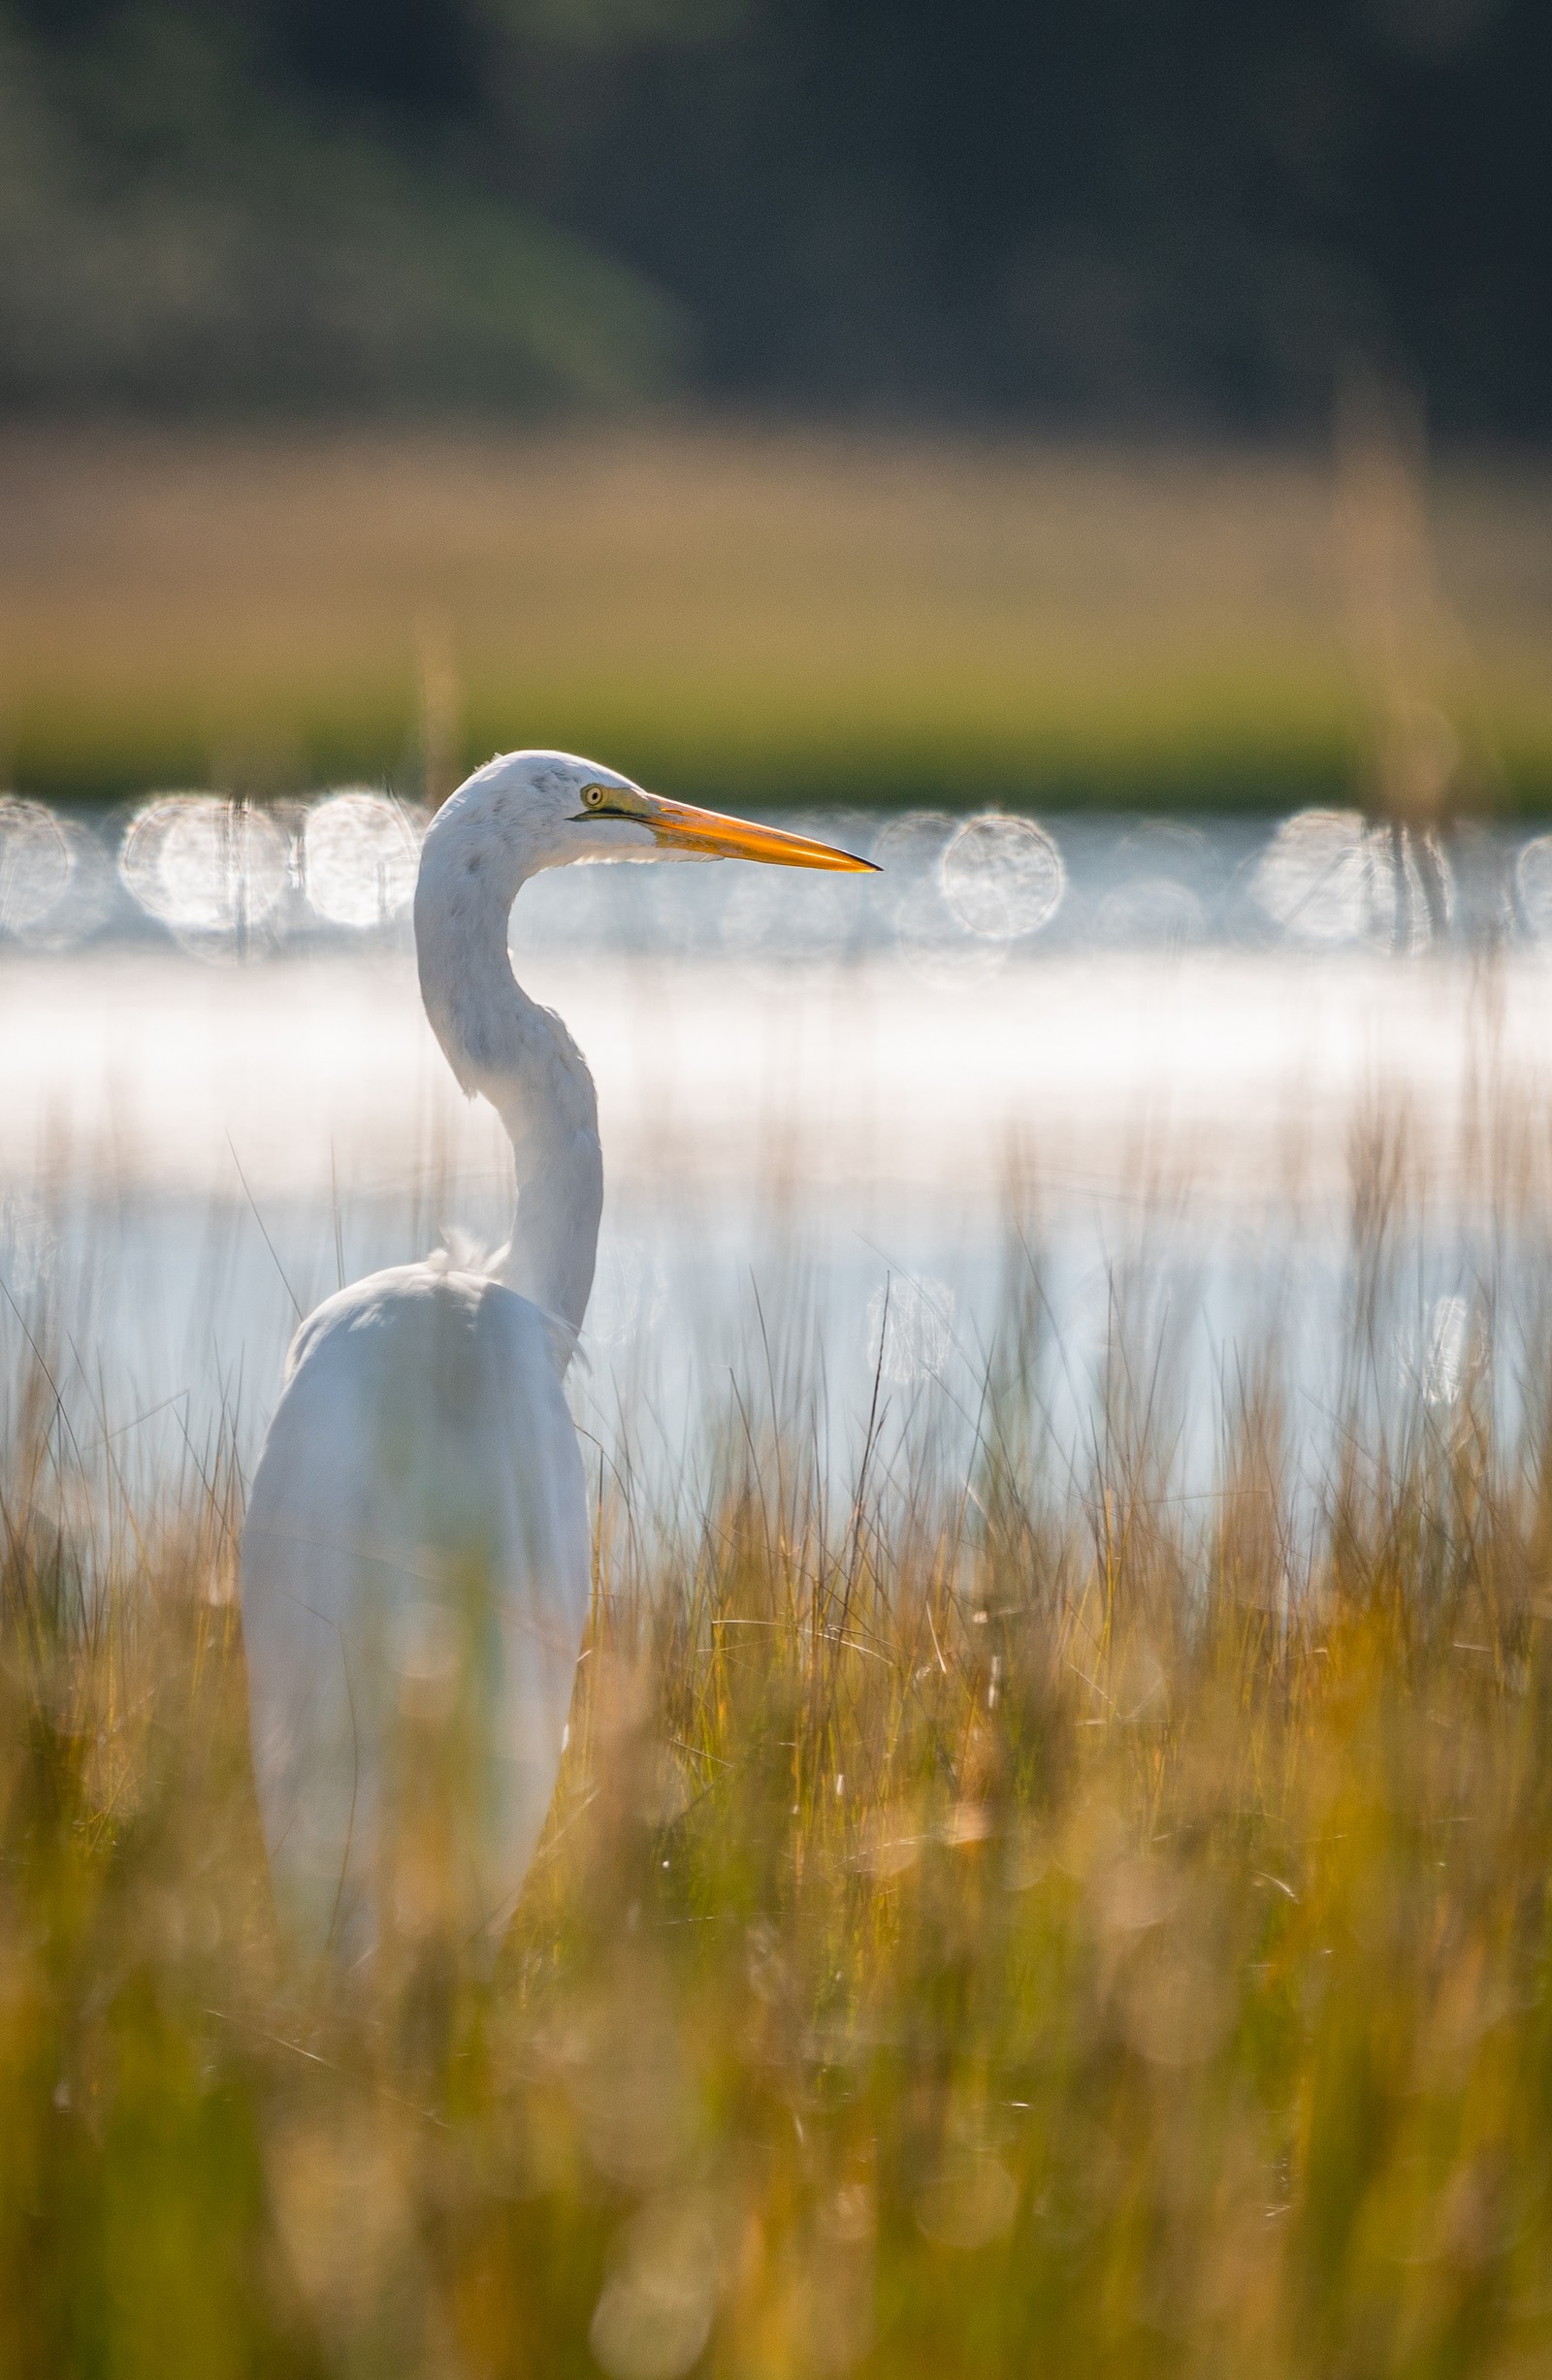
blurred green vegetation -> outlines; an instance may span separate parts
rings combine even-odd
[[[1539,0],[1288,0],[1264,11],[1206,0],[1115,0],[1036,10],[1006,0],[0,0],[0,410],[466,416],[501,420],[633,405],[668,386],[713,402],[823,415],[1223,434],[1317,434],[1355,357],[1415,384],[1447,435],[1544,439],[1552,424],[1552,352],[1543,296],[1552,268],[1552,187],[1544,142],[1552,48]]]
[[[908,1493],[890,1490],[870,1432],[850,1501],[830,1507],[812,1463],[819,1382],[788,1333],[712,1425],[701,1496],[666,1534],[603,1472],[595,1611],[552,1823],[494,1974],[424,1926],[412,1895],[372,1965],[333,1980],[290,1975],[273,1938],[245,1757],[240,1630],[230,1599],[240,1494],[220,1452],[189,1495],[93,1517],[73,1491],[77,1461],[46,1377],[4,1447],[0,1698],[0,2328],[16,2374],[296,2371],[978,2375],[992,2371],[1530,2374],[1552,2354],[1551,1597],[1545,1377],[1527,1379],[1524,1435],[1494,1427],[1492,1309],[1478,1305],[1457,1381],[1397,1387],[1377,1286],[1395,1254],[1380,1165],[1361,1189],[1336,1459],[1312,1545],[1299,1523],[1273,1341],[1227,1408],[1217,1493],[1199,1503],[1172,1493],[1169,1367],[1117,1323],[1085,1475],[1051,1476],[1037,1400],[1040,1287],[1016,1240],[970,1491],[935,1464],[930,1423],[910,1439]]]
[[[534,743],[589,752],[664,788],[727,799],[1267,805],[1358,798],[1415,813],[1552,802],[1552,700],[1543,659],[1552,627],[1552,489],[1536,469],[1450,466],[1428,481],[1396,442],[1350,436],[1331,464],[1299,456],[765,433],[706,425],[697,430],[539,435],[13,433],[0,443],[0,767],[22,791],[105,798],[202,782],[249,795],[365,778],[437,796],[494,750]]]
[[[688,341],[684,314],[637,273],[481,180],[434,123],[415,135],[311,104],[305,89],[264,77],[260,29],[242,9],[90,6],[71,12],[0,12],[0,408],[156,410],[183,418],[237,408],[338,413],[434,397],[446,407],[479,404],[519,415],[647,402],[679,378]]]

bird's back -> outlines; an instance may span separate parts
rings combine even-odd
[[[500,1923],[515,1899],[552,1795],[589,1593],[590,1546],[583,1472],[544,1315],[499,1282],[435,1263],[378,1273],[327,1301],[301,1329],[250,1496],[243,1550],[242,1597],[255,1772],[278,1899],[303,1937],[353,1952],[382,1935],[452,1926],[467,1936]]]

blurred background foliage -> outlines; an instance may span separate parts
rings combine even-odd
[[[1287,433],[1324,429],[1338,377],[1355,357],[1416,386],[1443,434],[1538,439],[1552,425],[1552,145],[1546,141],[1552,21],[1539,0],[1287,0],[1257,10],[1219,0],[1097,0],[1084,8],[915,0],[12,0],[0,10],[0,402],[14,409],[469,409],[508,416],[691,394],[722,403],[954,419],[1014,416],[1054,426]]]
[[[1552,427],[1552,16],[1538,0],[1124,0],[955,9],[936,0],[0,0],[0,778],[48,796],[107,798],[201,780],[259,795],[359,775],[435,795],[498,745],[562,743],[712,798],[1265,804],[1338,798],[1428,812],[1552,801],[1546,437]]]

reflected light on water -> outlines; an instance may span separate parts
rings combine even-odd
[[[871,854],[881,872],[866,887],[889,940],[922,980],[943,988],[989,975],[1004,965],[1008,944],[971,931],[950,903],[944,883],[944,858],[957,832],[955,820],[943,813],[915,811],[888,821],[874,843]]]
[[[108,921],[115,903],[115,883],[111,861],[99,840],[77,820],[65,820],[59,822],[68,849],[70,864],[68,881],[60,895],[23,937],[35,948],[61,951],[88,938]]]
[[[956,918],[973,934],[993,941],[1009,941],[1036,933],[1056,914],[1066,887],[1065,869],[1056,844],[1043,828],[1024,819],[988,814],[968,820],[954,833],[943,853],[939,872],[944,897]]]
[[[62,829],[49,811],[41,804],[8,795],[0,797],[0,928],[24,937],[42,922],[65,895],[72,869],[71,852]]]
[[[1539,940],[1552,939],[1552,834],[1536,837],[1520,852],[1515,868],[1515,884],[1520,914],[1528,930]]]
[[[157,797],[137,813],[125,835],[119,862],[121,881],[142,909],[195,945],[237,941],[271,918],[287,887],[289,854],[286,839],[269,817],[248,805],[215,796],[170,795]]]
[[[952,924],[943,900],[940,870],[943,853],[955,829],[955,821],[946,814],[927,811],[908,812],[886,821],[868,853],[881,873],[867,887],[885,917],[894,921],[924,893],[944,908],[946,924]]]
[[[105,922],[113,904],[113,887],[111,867],[99,841],[77,820],[58,819],[41,803],[0,795],[0,932],[9,933],[34,949],[61,951],[85,939]]]
[[[1098,940],[1122,946],[1168,947],[1198,942],[1207,930],[1203,902],[1190,887],[1167,877],[1140,878],[1122,884],[1104,896],[1094,917]]]
[[[778,823],[868,852],[881,872],[864,880],[754,868],[587,866],[555,872],[531,888],[513,912],[511,943],[521,969],[541,952],[859,963],[889,953],[939,992],[971,988],[1015,963],[1085,948],[1110,953],[1284,944],[1313,952],[1352,949],[1398,960],[1509,936],[1552,942],[1552,834],[1526,841],[1502,827],[1444,834],[1374,821],[1357,810],[1308,809],[1266,830],[1239,820],[1195,824],[1072,816],[1045,825],[1019,816],[904,812],[875,821],[857,816],[779,814]],[[418,809],[384,793],[356,787],[273,809],[201,791],[152,796],[131,818],[115,858],[108,832],[12,793],[0,796],[0,937],[54,951],[152,918],[195,957],[229,958],[331,932],[379,934],[407,917],[426,820]]]
[[[347,789],[325,798],[308,813],[304,832],[303,858],[305,889],[311,908],[330,923],[364,929],[384,924],[405,908],[412,896],[418,868],[420,825],[397,801],[363,789]]]
[[[1220,855],[1202,829],[1175,820],[1149,820],[1121,838],[1111,856],[1110,871],[1116,880],[1092,910],[1094,939],[1102,946],[1172,949],[1206,941],[1222,909],[1224,871]]]
[[[1291,933],[1313,942],[1340,942],[1362,938],[1370,929],[1374,916],[1374,864],[1370,828],[1360,813],[1311,810],[1290,819],[1278,828],[1251,880],[1255,898],[1268,917]]]
[[[924,981],[944,989],[974,982],[997,972],[1007,963],[1008,943],[972,934],[948,907],[935,873],[906,884],[892,905],[894,940],[901,956]]]
[[[1253,873],[1250,889],[1262,912],[1293,938],[1315,944],[1365,943],[1378,949],[1416,954],[1428,949],[1444,931],[1454,915],[1454,884],[1449,865],[1436,838],[1428,832],[1372,824],[1360,812],[1310,809],[1280,824]]]

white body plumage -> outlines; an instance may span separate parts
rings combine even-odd
[[[553,1334],[532,1303],[497,1281],[428,1263],[377,1273],[332,1298],[303,1326],[254,1484],[243,1551],[243,1607],[255,1769],[273,1868],[290,1921],[309,1940],[355,1951],[381,1933],[383,1891],[419,1900],[393,1913],[400,1927],[449,1917],[469,1936],[500,1924],[525,1873],[550,1803],[588,1605],[591,1546],[581,1460],[554,1359]],[[429,1890],[397,1871],[426,1841],[448,1845],[462,1873],[440,1871]],[[437,1770],[432,1808],[418,1797]]]

